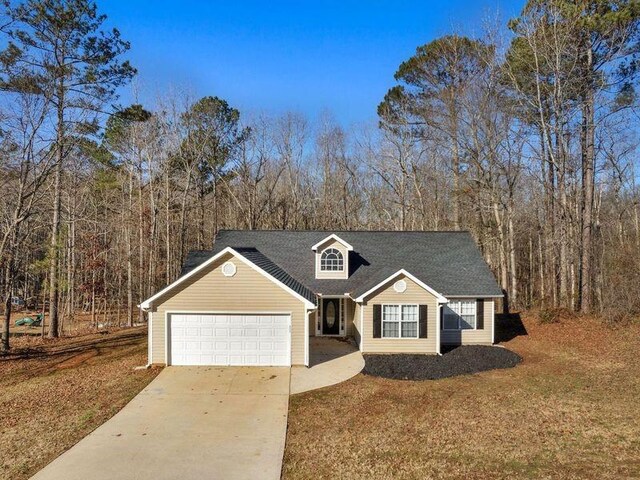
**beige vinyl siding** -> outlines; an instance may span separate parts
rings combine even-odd
[[[484,299],[484,328],[480,330],[463,330],[459,331],[441,330],[441,344],[491,344],[493,341],[493,331],[495,327],[494,322],[494,299]],[[473,300],[478,300],[474,298]]]
[[[363,352],[368,353],[424,353],[433,354],[437,353],[437,342],[436,338],[437,330],[437,311],[438,305],[436,297],[407,277],[401,274],[369,296],[363,304],[364,312],[364,330],[363,334],[364,340],[364,347]],[[393,339],[387,338],[373,338],[373,304],[428,304],[427,338],[418,338],[414,339],[404,338]],[[406,281],[407,289],[402,293],[397,292],[392,288],[395,282],[402,279]]]
[[[315,259],[316,269],[316,278],[321,279],[344,279],[348,278],[349,266],[349,252],[343,244],[334,240],[330,240],[316,249]],[[343,256],[344,264],[344,271],[320,271],[320,260],[322,252],[329,248],[334,248],[340,251]]]
[[[191,312],[284,313],[291,315],[291,360],[293,365],[303,365],[306,341],[304,323],[307,319],[306,307],[303,302],[266,277],[231,254],[223,256],[207,268],[199,272],[154,302],[153,317],[152,347],[153,363],[162,364],[166,362],[165,352],[166,344],[166,315],[167,311],[187,313]],[[232,261],[237,268],[235,276],[227,277],[222,274],[221,267],[227,261]]]

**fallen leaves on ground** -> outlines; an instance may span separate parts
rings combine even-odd
[[[0,478],[13,479],[28,478],[116,413],[157,375],[160,369],[134,370],[136,366],[145,365],[147,361],[147,328],[134,328],[104,333],[36,342],[32,340],[15,349],[9,357],[0,357]]]
[[[541,325],[535,316],[523,315],[522,324],[516,315],[502,325],[502,344],[522,357],[523,363],[513,368],[432,381],[400,381],[360,375],[340,385],[291,397],[283,475],[285,479],[308,478],[401,479],[448,478],[472,479],[533,478],[569,479],[640,478],[640,381],[640,325],[611,326],[589,318],[564,318],[558,323]]]

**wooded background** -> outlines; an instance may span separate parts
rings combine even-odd
[[[196,98],[187,93],[166,92],[152,105],[115,106],[118,93],[135,79],[136,70],[125,59],[130,46],[116,30],[109,30],[95,3],[85,0],[30,0],[4,5],[0,25],[0,274],[7,333],[12,295],[47,307],[50,336],[56,337],[78,311],[91,311],[96,322],[144,323],[144,315],[135,305],[178,277],[183,259],[190,249],[209,249],[219,229],[430,230],[471,230],[504,291],[510,308],[567,308],[622,321],[640,313],[640,193],[636,177],[638,170],[638,3],[627,1],[528,1],[520,16],[505,25],[495,21],[474,39],[453,33],[420,46],[389,78],[390,90],[378,106],[379,124],[343,127],[328,113],[312,120],[294,111],[277,115],[239,111],[215,95]],[[2,345],[8,350],[9,339],[5,332]]]

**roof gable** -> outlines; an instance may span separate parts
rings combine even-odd
[[[405,270],[401,269],[378,283],[371,288],[354,299],[357,303],[363,301],[381,287],[399,277],[404,276],[410,279],[422,288],[432,294],[436,299],[438,303],[446,303],[448,302],[447,298],[442,295],[413,275]]]
[[[311,247],[312,251],[317,251],[321,247],[326,244],[332,241],[335,241],[341,244],[349,251],[353,251],[353,246],[335,234],[332,234],[322,240]]]
[[[228,246],[204,260],[198,265],[186,272],[183,271],[182,275],[172,283],[157,293],[140,304],[140,308],[146,310],[153,307],[154,301],[165,295],[202,270],[206,268],[220,258],[227,254],[231,254],[260,273],[303,302],[308,309],[315,309],[315,295],[309,289],[293,278],[263,255],[253,249],[235,249]]]

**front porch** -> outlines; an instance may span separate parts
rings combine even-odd
[[[361,353],[351,340],[326,337],[309,337],[309,367],[296,366],[291,368],[291,383],[290,390],[291,394],[300,393],[337,384],[346,381],[359,373],[364,367],[364,360]]]
[[[348,338],[316,337],[309,337],[309,368],[344,357],[359,351],[352,339]]]
[[[328,337],[345,338],[353,335],[353,321],[355,308],[356,304],[351,298],[345,295],[341,296],[322,296],[319,301],[317,310],[315,311],[314,320],[310,325],[310,335],[318,337]]]

